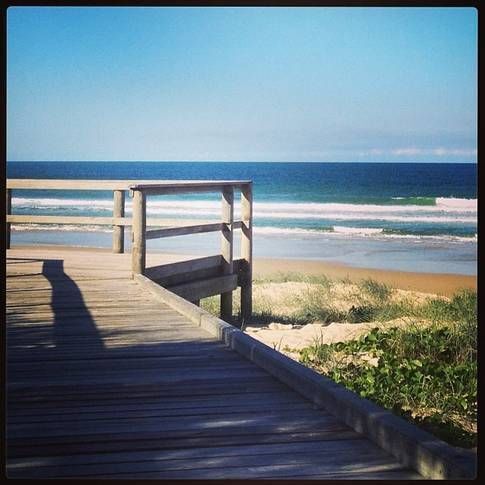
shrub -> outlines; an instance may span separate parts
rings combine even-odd
[[[462,428],[462,421],[474,422],[477,415],[477,381],[476,354],[456,350],[455,345],[465,344],[456,328],[433,325],[428,327],[394,328],[384,330],[375,328],[369,333],[356,340],[334,344],[317,344],[301,352],[301,362],[315,368],[342,385],[407,418],[423,424],[438,436],[454,445],[475,446],[477,435]],[[378,365],[372,365],[364,356],[376,359]]]

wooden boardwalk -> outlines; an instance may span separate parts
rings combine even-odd
[[[169,307],[155,300],[131,278],[130,255],[104,252],[36,248],[35,250],[11,249],[7,253],[7,474],[12,478],[88,477],[181,479],[200,478],[400,479],[421,478],[418,474],[404,467],[393,457],[247,360]]]

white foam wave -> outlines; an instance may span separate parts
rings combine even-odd
[[[286,203],[282,202],[254,202],[254,209],[266,212],[285,212],[301,211],[306,213],[339,212],[360,212],[364,211],[392,213],[410,212],[477,212],[477,199],[441,198],[436,198],[436,205],[388,205],[366,204],[299,202]],[[65,208],[75,207],[80,209],[85,208],[97,208],[111,210],[113,206],[112,200],[106,199],[70,199],[48,198],[32,198],[14,197],[12,203],[18,207],[47,208]],[[147,205],[153,209],[185,209],[214,210],[220,208],[220,202],[215,200],[171,200],[149,199]],[[127,198],[126,206],[131,209],[131,200]],[[239,205],[236,200],[235,206]],[[403,199],[398,197],[394,199]]]
[[[438,240],[442,241],[476,243],[478,239],[476,234],[472,237],[468,237],[448,235],[421,235],[384,233],[382,228],[349,227],[347,226],[336,226],[325,230],[281,227],[265,226],[254,226],[253,229],[256,235],[269,236],[294,236],[318,238],[318,237],[325,238],[329,237],[336,238],[345,238],[358,237],[384,239],[402,239],[418,241],[421,240]],[[109,226],[83,225],[84,226],[48,224],[50,225],[38,224],[13,224],[11,228],[15,231],[57,231],[80,232],[96,232],[111,233],[113,229]]]
[[[370,235],[379,234],[383,232],[383,228],[364,228],[352,227],[338,226],[334,226],[334,231],[332,232],[343,234],[366,235]]]
[[[373,220],[403,222],[447,223],[476,223],[477,199],[471,199],[437,198],[437,206],[405,205],[388,206],[365,204],[317,203],[298,203],[254,202],[254,216],[258,218],[279,219],[315,219],[322,220],[329,219],[339,221],[362,220]],[[220,213],[220,202],[212,200],[199,201],[189,200],[160,200],[154,199],[147,202],[147,213],[152,216],[164,215],[185,216],[196,217],[213,215],[217,217]],[[112,201],[105,199],[59,199],[21,198],[13,198],[13,206],[24,209],[90,210],[112,212]],[[235,218],[240,217],[240,204],[235,203]],[[127,199],[126,214],[131,215],[131,200]]]
[[[370,237],[380,239],[389,239],[424,240],[430,240],[458,242],[476,243],[478,239],[476,234],[472,237],[457,236],[449,235],[424,235],[402,234],[394,234],[384,233],[383,229],[375,228],[363,228],[336,226],[331,230],[323,231],[315,229],[268,227],[259,227],[255,226],[254,229],[255,234],[266,235],[281,235],[313,237],[334,238],[365,237]]]
[[[476,199],[447,198],[436,198],[436,207],[437,207],[443,210],[453,210],[466,211],[477,212],[477,204],[478,200]]]

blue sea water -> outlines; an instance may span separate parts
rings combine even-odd
[[[399,163],[259,163],[203,162],[7,162],[8,178],[96,179],[197,179],[247,179],[253,181],[254,197],[255,256],[299,258],[338,261],[353,265],[404,270],[476,274],[477,224],[477,169],[475,164]],[[112,192],[15,190],[13,194],[13,213],[81,215],[112,215]],[[51,228],[32,225],[15,228],[12,243],[53,243],[64,244],[71,241],[97,246],[110,246],[110,235],[101,228],[66,226]],[[153,197],[148,201],[148,214],[155,217],[219,219],[220,196],[216,194],[201,195]],[[192,253],[198,249],[213,254],[209,247],[218,248],[217,235],[202,235],[153,241],[154,249]],[[127,210],[129,214],[131,206],[128,198]]]

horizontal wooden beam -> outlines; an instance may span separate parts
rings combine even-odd
[[[124,180],[69,180],[47,179],[7,179],[7,187],[13,189],[36,189],[40,190],[44,189],[75,190],[128,190],[128,188],[132,183],[136,183],[136,181]]]
[[[211,256],[205,257],[190,260],[146,268],[146,276],[151,279],[156,280],[182,273],[217,267],[221,266],[222,259],[221,255],[215,255]]]
[[[198,191],[204,189],[211,191],[221,190],[223,187],[232,186],[239,189],[252,183],[250,181],[240,180],[229,181],[217,180],[212,181],[156,180],[77,180],[55,179],[7,179],[7,189],[30,189],[41,190],[45,189],[56,190],[91,190],[95,191],[100,190],[147,190],[151,189],[158,190],[164,190],[175,189],[183,192]]]
[[[101,225],[117,225],[121,226],[126,225],[131,225],[131,219],[123,217],[94,217],[72,216],[52,216],[30,215],[7,215],[7,223],[20,224],[56,224]]]
[[[183,298],[192,301],[235,290],[237,287],[237,281],[238,277],[237,274],[230,274],[213,278],[201,280],[189,283],[173,286],[169,288],[170,291]]]
[[[239,188],[248,186],[252,182],[250,181],[233,180],[229,181],[215,180],[217,181],[173,181],[162,183],[148,183],[150,184],[139,183],[129,186],[131,195],[133,191],[140,190],[149,195],[155,195],[181,193],[194,192],[211,192],[220,191],[227,187]]]
[[[132,188],[144,189],[147,188],[162,188],[166,189],[173,188],[186,189],[210,187],[212,191],[214,186],[220,187],[229,186],[240,187],[251,183],[250,181],[232,180],[192,180],[190,181],[184,180],[83,180],[49,179],[18,179],[8,178],[7,183],[7,189],[36,189],[40,190],[44,189],[73,190],[128,190]]]
[[[146,232],[146,239],[152,239],[169,237],[201,233],[213,232],[220,231],[223,225],[222,223],[214,223],[210,224],[203,224],[187,226],[177,227],[172,227],[160,229],[152,230]]]
[[[7,215],[7,223],[22,224],[34,223],[43,224],[101,225],[109,225],[132,226],[132,221],[131,217],[99,217],[95,216],[91,217],[75,216],[49,216],[27,215],[24,214],[20,215]],[[177,228],[183,228],[189,222],[195,225],[211,224],[204,221],[194,220],[185,220],[181,219],[177,220],[157,218],[148,218],[146,225],[155,227],[172,226],[168,229]],[[234,224],[234,229],[241,228],[242,222],[237,220]]]

